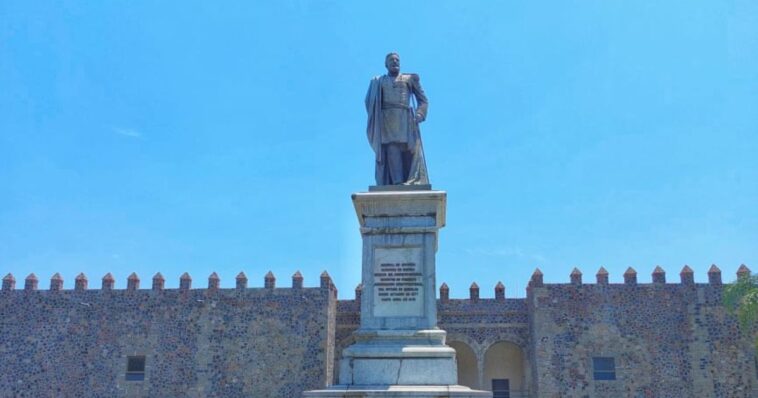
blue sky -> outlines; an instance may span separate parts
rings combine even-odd
[[[507,296],[521,296],[535,266],[544,270],[546,282],[565,282],[576,265],[590,282],[600,265],[609,270],[612,284],[632,265],[647,283],[654,266],[661,265],[675,282],[684,263],[693,267],[697,281],[705,281],[709,265],[716,262],[729,280],[742,262],[756,270],[758,255],[758,5],[755,1],[404,2],[250,1],[228,2],[8,1],[0,2],[0,273],[12,272],[19,281],[33,271],[46,289],[51,275],[60,271],[68,288],[79,271],[88,275],[94,288],[105,273],[112,272],[122,288],[129,273],[138,272],[146,288],[153,273],[161,271],[172,288],[186,270],[201,288],[212,271],[218,272],[223,287],[232,287],[235,274],[245,270],[253,286],[262,286],[263,275],[271,269],[285,287],[296,269],[304,273],[306,286],[317,285],[320,272],[327,269],[346,298],[360,280],[360,235],[349,195],[373,183],[373,155],[365,137],[364,95],[371,77],[382,73],[385,53],[399,51],[403,70],[418,73],[430,100],[429,116],[422,130],[432,185],[448,192],[448,222],[439,239],[437,282],[447,281],[454,297],[464,297],[473,280],[489,298],[497,281],[504,281]]]

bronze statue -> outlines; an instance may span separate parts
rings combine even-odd
[[[377,185],[425,185],[429,184],[419,127],[419,123],[424,121],[427,115],[428,103],[417,74],[400,73],[400,61],[398,53],[389,53],[385,59],[386,75],[376,77],[372,79],[365,100],[368,117],[367,133],[370,144],[375,153],[376,168],[375,175]],[[411,105],[411,100],[418,105]]]

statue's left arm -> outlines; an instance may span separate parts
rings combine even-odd
[[[414,96],[415,96],[418,106],[416,110],[416,118],[418,122],[422,122],[426,119],[428,107],[428,100],[420,83],[419,75],[415,74],[411,74],[411,88]]]

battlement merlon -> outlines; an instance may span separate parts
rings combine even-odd
[[[575,267],[570,276],[568,285],[582,286],[607,285],[623,285],[644,287],[659,285],[674,286],[681,285],[686,286],[705,285],[718,286],[722,284],[721,271],[714,263],[708,271],[708,284],[703,283],[695,284],[694,279],[694,273],[690,266],[684,265],[680,272],[680,283],[666,283],[665,272],[659,265],[653,270],[651,283],[641,284],[637,283],[637,272],[630,266],[623,275],[624,283],[609,284],[608,271],[602,266],[596,274],[597,280],[596,284],[583,284],[581,278],[582,272]],[[2,280],[2,291],[37,291],[39,279],[32,273],[25,278],[23,289],[16,289],[16,278],[12,273],[8,273]],[[528,288],[538,288],[567,285],[559,283],[545,283],[543,273],[537,268],[531,277]],[[95,289],[88,289],[88,278],[83,272],[75,277],[74,291],[91,291]],[[324,271],[321,275],[319,281],[319,288],[337,291],[336,287],[328,273]],[[126,291],[148,290],[139,288],[140,277],[135,273],[131,273],[127,279]],[[62,291],[64,278],[59,273],[55,273],[50,280],[50,291]],[[151,290],[158,291],[164,290],[165,280],[161,273],[156,273],[152,280]],[[105,291],[114,290],[115,280],[111,273],[107,273],[102,279],[101,290]],[[264,285],[259,289],[275,289],[276,278],[270,270],[264,277]],[[304,289],[303,277],[299,270],[292,275],[292,289]],[[208,278],[208,290],[220,289],[220,278],[214,271]],[[178,290],[190,290],[192,278],[187,272],[180,277],[180,285]],[[236,276],[236,289],[248,289],[248,280],[243,271]],[[450,299],[450,290],[447,284],[443,282],[439,288],[439,299],[443,302]],[[742,263],[736,273],[737,279],[750,277],[752,270]],[[479,300],[479,287],[474,281],[469,289],[468,299],[474,301]],[[499,281],[494,288],[495,299],[501,300],[505,298],[505,286]],[[362,293],[363,287],[361,283],[355,289],[357,297]]]
[[[666,283],[665,272],[662,267],[656,266],[651,275],[652,279],[650,283],[638,284],[637,279],[637,272],[630,266],[623,275],[624,283],[609,283],[609,272],[601,266],[596,275],[598,281],[594,284],[584,284],[581,279],[582,273],[578,268],[574,268],[569,276],[569,283],[545,283],[543,274],[538,267],[534,272],[529,283],[527,290],[531,288],[542,288],[574,286],[578,287],[585,286],[591,287],[596,286],[631,286],[641,288],[639,289],[658,286],[721,286],[720,271],[714,264],[709,272],[709,283],[694,284],[694,271],[686,264],[680,272],[680,283]],[[449,285],[443,281],[439,288],[439,300],[444,303],[453,300],[468,300],[472,302],[477,302],[481,300],[479,292],[480,288],[475,281],[469,287],[468,297],[451,298]],[[495,300],[505,300],[505,286],[499,281],[494,288]],[[751,271],[746,265],[742,264],[737,271],[737,278],[746,278],[751,275]]]
[[[165,279],[159,271],[152,277],[152,285],[150,289],[140,289],[140,277],[134,272],[127,277],[126,286],[122,291],[146,291],[151,290],[156,292],[165,291]],[[79,273],[75,278],[75,284],[73,289],[65,289],[77,292],[95,291],[97,289],[88,289],[88,277],[83,273]],[[324,271],[320,277],[318,289],[326,289],[336,294],[337,289],[328,273]],[[16,280],[12,273],[8,273],[2,280],[2,292],[21,291],[21,289],[16,289]],[[64,291],[63,286],[64,280],[60,273],[55,273],[51,278],[49,291],[55,292]],[[192,289],[193,290],[231,290],[220,288],[220,278],[215,271],[208,278],[208,284],[206,289]],[[180,276],[178,289],[167,289],[172,290],[186,291],[191,289],[192,277],[186,272]],[[39,279],[33,273],[26,277],[23,291],[37,291]],[[115,279],[111,273],[107,273],[102,279],[101,291],[110,291],[115,290]],[[275,283],[276,278],[270,270],[264,277],[264,287],[251,289],[276,289]],[[298,270],[292,277],[291,289],[304,289],[304,278]],[[236,276],[236,285],[234,289],[241,290],[248,289],[247,278],[243,271]],[[279,290],[288,288],[279,288]]]
[[[16,281],[14,276],[10,273],[9,273],[3,278],[2,283],[2,290],[14,290],[15,288]]]
[[[647,284],[638,284],[637,277],[637,271],[633,268],[629,266],[623,275],[623,284],[631,286],[670,285],[694,285],[694,272],[688,265],[684,265],[680,272],[680,283],[666,283],[666,271],[660,266],[656,266],[651,274],[651,283]],[[555,284],[545,283],[543,274],[538,267],[534,272],[529,283],[529,288],[535,287],[536,288],[551,285],[563,285],[561,284]],[[714,263],[708,271],[708,285],[718,286],[722,284],[721,271]],[[609,285],[609,272],[602,266],[596,274],[597,281],[596,285]],[[574,268],[569,277],[569,284],[577,286],[582,286],[582,273],[578,268]],[[742,263],[736,273],[737,279],[750,277],[752,271]]]

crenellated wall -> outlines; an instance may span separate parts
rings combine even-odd
[[[510,383],[525,388],[512,396],[523,397],[746,397],[753,397],[758,390],[755,365],[755,353],[750,339],[741,332],[733,317],[726,314],[721,301],[723,285],[720,270],[715,265],[708,271],[708,284],[695,284],[693,271],[686,265],[680,273],[678,283],[668,283],[664,269],[656,267],[651,276],[652,283],[638,284],[636,271],[630,267],[623,276],[624,283],[610,284],[608,271],[601,267],[593,284],[583,283],[581,270],[573,269],[566,284],[545,284],[540,270],[535,271],[524,299],[505,298],[505,288],[500,282],[494,287],[495,299],[481,299],[477,283],[471,285],[467,299],[451,299],[448,286],[444,283],[440,286],[438,305],[439,327],[447,331],[449,343],[470,348],[473,358],[462,365],[473,368],[461,372],[476,374],[470,378],[473,387],[488,389],[490,380],[487,376],[497,364],[488,363],[488,355],[498,344],[505,343],[518,347],[523,354],[521,380]],[[338,301],[336,360],[344,348],[352,343],[351,334],[360,324],[360,299],[363,287],[357,286],[355,300]],[[617,381],[597,381],[593,379],[592,360],[594,356],[615,357]],[[750,275],[750,270],[743,265],[738,271],[738,276]],[[515,358],[501,358],[503,365]]]
[[[596,276],[596,284],[584,284],[580,270],[574,268],[568,284],[544,284],[538,269],[533,276],[527,294],[530,319],[533,384],[531,388],[545,398],[560,397],[754,397],[758,388],[755,366],[755,352],[749,337],[741,333],[734,318],[726,315],[721,301],[722,291],[721,271],[713,265],[709,272],[709,284],[695,284],[691,268],[685,266],[680,275],[679,283],[667,283],[665,271],[658,266],[652,273],[652,284],[638,284],[636,271],[630,268],[625,272],[623,284],[608,284],[608,273],[602,267]],[[615,357],[616,381],[593,380],[592,357]]]
[[[291,287],[279,288],[272,272],[265,275],[263,288],[249,288],[246,275],[238,274],[235,289],[221,289],[217,274],[209,276],[206,288],[193,289],[190,275],[181,275],[179,289],[164,289],[165,279],[157,273],[149,289],[141,289],[139,276],[130,274],[125,290],[115,290],[113,276],[106,274],[99,289],[90,289],[85,275],[76,276],[74,290],[64,290],[61,275],[52,276],[48,290],[38,290],[38,279],[31,274],[18,290],[12,274],[4,277],[0,294],[0,396],[84,396],[297,397],[303,390],[323,387],[337,378],[335,365],[360,322],[361,285],[356,288],[356,300],[337,300],[337,290],[328,274],[322,274],[318,287],[304,287],[301,273],[293,274]],[[465,299],[451,298],[446,283],[439,286],[438,325],[448,332],[448,342],[461,349],[459,366],[469,385],[486,389],[493,378],[511,378],[512,397],[754,397],[758,389],[754,351],[750,338],[724,310],[721,300],[723,288],[720,270],[714,266],[708,271],[708,283],[695,283],[692,270],[685,265],[676,284],[668,281],[664,270],[656,266],[650,283],[638,283],[636,270],[630,268],[623,274],[623,283],[609,283],[609,273],[601,267],[593,284],[584,283],[581,271],[574,268],[566,283],[545,283],[539,269],[532,276],[525,298],[507,298],[501,282],[494,287],[495,298],[480,299],[478,284],[472,284]],[[592,358],[596,356],[616,358],[616,381],[593,380]],[[145,381],[125,381],[126,357],[143,354],[146,359]],[[751,274],[744,265],[737,271],[740,278]]]
[[[218,276],[213,273],[208,281],[208,289],[191,289],[191,276],[182,275],[179,289],[163,289],[163,277],[159,274],[154,277],[151,289],[139,290],[139,279],[134,273],[128,278],[126,290],[113,290],[113,277],[105,275],[101,290],[87,290],[86,276],[77,277],[74,290],[62,290],[62,278],[57,274],[52,278],[49,290],[36,290],[36,276],[27,277],[24,290],[12,290],[16,281],[10,276],[5,278],[0,301],[0,396],[57,397],[99,396],[104,397],[134,396],[191,397],[297,397],[303,390],[323,387],[332,379],[333,343],[336,308],[336,290],[327,273],[322,274],[319,288],[305,288],[298,272],[293,278],[293,288],[276,288],[273,273],[266,274],[263,288],[248,288],[245,274],[238,275],[236,289],[219,289]],[[144,381],[125,381],[127,355],[145,355],[146,361]]]
[[[479,287],[474,283],[469,291],[469,299],[450,299],[448,286],[443,283],[440,288],[440,294],[437,303],[438,326],[447,332],[447,341],[464,343],[472,349],[476,357],[478,371],[485,369],[485,355],[492,346],[499,342],[510,342],[524,350],[528,349],[529,332],[526,299],[505,299],[505,287],[499,282],[495,287],[495,299],[479,299]],[[358,285],[355,292],[356,300],[339,300],[337,309],[337,330],[335,354],[335,360],[339,361],[343,349],[353,343],[352,332],[358,328],[360,323],[360,298],[362,294],[362,286]],[[484,384],[484,372],[479,372],[479,384]]]

